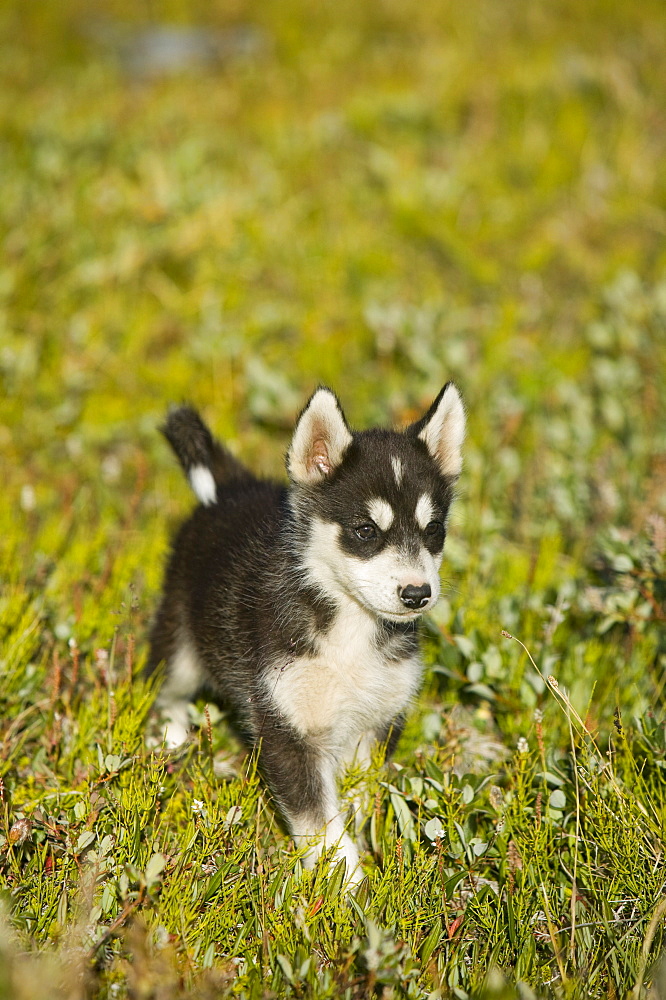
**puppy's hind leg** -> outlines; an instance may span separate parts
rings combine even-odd
[[[201,667],[196,653],[190,642],[181,641],[167,661],[167,674],[156,703],[164,719],[164,742],[167,748],[176,748],[187,740],[189,728],[189,719],[188,706],[201,687],[203,678]]]

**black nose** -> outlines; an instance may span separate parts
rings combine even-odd
[[[400,599],[407,608],[414,609],[418,609],[424,607],[427,603],[431,595],[431,587],[426,583],[420,586],[409,585],[403,588],[399,592]]]

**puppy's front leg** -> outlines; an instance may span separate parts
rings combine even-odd
[[[330,847],[335,849],[334,861],[344,857],[346,864],[346,884],[353,889],[363,877],[356,846],[347,832],[336,789],[337,766],[333,759],[314,744],[283,723],[272,721],[274,725],[264,726],[260,762],[268,784],[290,829],[297,847],[306,849],[303,858],[305,868],[312,869],[320,855]]]
[[[334,847],[334,861],[344,858],[346,865],[346,881],[351,887],[355,887],[363,877],[357,846],[346,831],[344,815],[337,797],[334,766],[330,761],[320,761],[319,772],[321,794],[318,802],[306,803],[302,801],[290,812],[289,821],[296,845],[307,848],[303,858],[306,868],[313,868],[319,856],[330,847]]]
[[[357,745],[349,756],[343,760],[343,768],[353,768],[365,775],[371,771],[373,755],[379,745],[385,747],[385,759],[388,760],[392,754],[404,727],[404,720],[403,716],[397,716],[390,724],[378,730],[371,730],[364,733],[360,738]],[[357,841],[362,846],[363,841],[361,835],[369,810],[370,804],[367,778],[362,777],[356,785],[350,799],[354,822],[354,829]]]

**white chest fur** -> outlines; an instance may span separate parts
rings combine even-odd
[[[320,642],[317,655],[298,658],[266,678],[266,687],[272,702],[289,723],[302,735],[316,735],[333,749],[344,752],[364,735],[383,728],[404,709],[417,690],[421,674],[421,664],[417,657],[397,661],[388,660],[375,643],[376,620],[355,603],[350,602],[339,614],[332,628]]]

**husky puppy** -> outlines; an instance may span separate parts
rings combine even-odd
[[[170,411],[164,431],[200,503],[176,535],[167,568],[162,599],[152,628],[149,672],[164,660],[167,674],[158,701],[166,719],[165,743],[176,747],[188,737],[188,702],[203,688],[233,711],[250,744],[260,745],[260,769],[309,868],[329,846],[346,861],[348,883],[355,885],[362,877],[356,845],[345,829],[335,779],[352,761],[368,762],[374,742],[386,742],[390,753],[400,736],[405,712],[420,684],[421,672],[417,638],[418,617],[436,602],[448,514],[460,470],[466,416],[457,388],[448,382],[423,418],[402,432],[380,429],[351,432],[335,393],[323,386],[315,391],[299,417],[287,455],[288,487],[257,478],[216,441],[193,408],[181,407]]]

